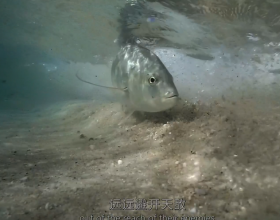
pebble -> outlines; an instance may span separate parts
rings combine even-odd
[[[123,161],[122,160],[118,160],[118,165],[121,165]]]
[[[251,205],[256,205],[256,204],[255,200],[250,198],[249,200],[248,198],[248,203]]]
[[[45,208],[47,211],[49,208],[49,203],[46,203]]]
[[[187,163],[183,163],[183,167],[187,167]]]
[[[241,207],[240,206],[238,202],[234,201],[232,202],[230,202],[228,206],[228,209],[232,211],[237,210]]]
[[[216,207],[220,209],[226,205],[226,202],[223,200],[215,200],[211,201],[211,204]]]
[[[90,145],[89,147],[92,151],[95,147],[94,145]]]
[[[178,165],[179,163],[179,161],[176,161],[175,164]]]
[[[191,214],[192,213],[196,213],[196,207],[192,207],[194,208],[190,209]]]
[[[207,193],[207,191],[203,189],[195,188],[195,193],[201,196],[208,194]]]
[[[222,116],[221,119],[223,121],[228,121],[229,119],[229,117],[227,116]]]
[[[87,163],[86,166],[88,167],[93,165],[94,163],[94,161],[91,161]]]
[[[28,177],[26,176],[20,179],[20,181],[23,181],[21,182],[28,180]]]
[[[35,165],[33,164],[30,163],[26,164],[26,167],[33,167]]]

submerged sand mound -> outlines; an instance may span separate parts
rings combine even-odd
[[[116,125],[125,117],[118,103],[97,105],[91,102],[74,102],[51,107],[28,117],[13,117],[2,126],[1,135],[1,210],[1,219],[80,219],[81,216],[88,217],[92,214],[96,217],[103,214],[118,216],[150,216],[163,214],[167,216],[215,216],[215,219],[261,219],[265,217],[272,219],[278,219],[280,191],[279,192],[280,141],[279,108],[265,112],[257,111],[253,104],[247,101],[231,103],[223,102],[210,105],[181,103],[175,108],[165,113],[140,115],[136,113],[120,126]],[[135,210],[110,210],[111,199],[137,199],[158,199],[161,203],[156,211],[155,207],[151,211]],[[184,199],[184,210],[174,210],[177,199]],[[170,208],[163,209],[166,199],[170,199]]]

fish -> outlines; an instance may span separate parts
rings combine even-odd
[[[111,77],[112,87],[95,84],[84,80],[76,74],[76,77],[81,81],[97,86],[122,91],[126,106],[133,112],[135,111],[144,112],[161,112],[170,109],[176,105],[179,99],[179,94],[174,82],[173,77],[155,53],[145,47],[135,44],[127,44],[122,46],[112,64],[111,69]]]

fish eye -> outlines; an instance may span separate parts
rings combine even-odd
[[[149,83],[152,84],[156,82],[156,78],[154,77],[150,77],[149,79]]]

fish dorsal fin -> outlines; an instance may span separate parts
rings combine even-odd
[[[106,86],[95,84],[82,79],[80,77],[77,72],[76,75],[76,76],[78,79],[79,80],[85,83],[86,83],[96,86],[105,88],[109,89],[113,89],[122,91],[126,91],[128,89],[126,88],[119,88]]]

